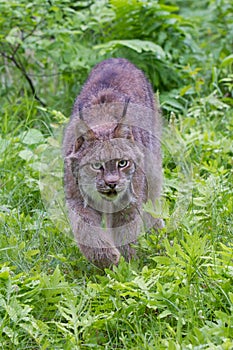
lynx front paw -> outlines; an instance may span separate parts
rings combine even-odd
[[[83,245],[79,245],[80,249],[87,259],[99,267],[102,268],[108,267],[112,265],[117,265],[119,262],[120,257],[120,253],[118,249],[114,247],[108,248],[96,248],[90,247]]]
[[[109,267],[109,266],[113,265],[117,265],[119,262],[120,257],[120,253],[118,249],[116,248],[101,248],[103,249],[98,249],[98,252],[96,252],[95,257],[93,260],[93,263],[97,266],[101,268]]]

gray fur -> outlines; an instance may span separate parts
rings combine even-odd
[[[142,208],[143,203],[150,199],[154,202],[160,195],[162,183],[162,172],[160,144],[161,128],[159,114],[159,109],[154,99],[152,88],[142,72],[126,59],[118,58],[104,61],[98,64],[91,72],[80,94],[76,99],[70,121],[65,131],[63,143],[64,165],[65,172],[64,181],[67,205],[74,234],[80,249],[87,258],[98,266],[103,267],[118,263],[121,253],[129,260],[134,253],[130,243],[135,242],[144,222],[150,227],[154,226],[158,228],[162,226],[161,221],[143,213]]]

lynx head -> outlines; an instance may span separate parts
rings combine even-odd
[[[114,212],[119,211],[131,204],[137,201],[138,192],[138,170],[142,168],[143,157],[141,152],[134,141],[133,135],[131,127],[123,123],[123,119],[118,123],[110,123],[90,128],[83,122],[79,126],[79,132],[82,128],[82,135],[76,140],[72,154],[70,155],[71,163],[71,168],[73,176],[84,200],[85,205],[89,205],[102,212]]]

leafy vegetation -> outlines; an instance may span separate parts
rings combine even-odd
[[[0,0],[1,53],[0,64],[1,71],[0,204],[0,348],[5,350],[20,349],[138,349],[233,349],[233,210],[232,135],[233,131],[232,102],[233,89],[232,52],[233,23],[232,19],[233,3],[229,0],[182,1],[122,0],[79,1],[59,0],[44,1]],[[45,160],[51,149],[59,151],[59,140],[54,135],[69,116],[74,99],[94,64],[108,57],[126,57],[142,69],[159,92],[164,122],[163,150],[164,156],[164,202],[163,215],[167,225],[161,232],[141,235],[137,248],[138,258],[128,263],[122,260],[118,267],[102,271],[89,264],[80,253],[73,239],[62,230],[68,223],[64,222],[57,225],[43,197],[41,166],[58,169],[54,176],[62,184],[56,157]],[[144,210],[151,210],[149,203]]]

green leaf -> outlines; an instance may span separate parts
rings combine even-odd
[[[33,158],[34,155],[32,151],[28,150],[23,150],[21,151],[20,151],[18,155],[19,155],[19,157],[27,161],[28,161]]]
[[[2,269],[0,271],[0,278],[6,280],[10,277],[10,269],[7,267],[2,267]]]
[[[230,66],[233,62],[233,54],[230,55],[224,58],[221,64],[221,66],[224,66],[222,67],[226,66]]]
[[[0,137],[0,154],[4,153],[8,146],[10,142],[8,140],[2,139]]]
[[[162,47],[150,41],[141,40],[135,39],[131,39],[133,40],[115,40],[108,42],[109,43],[94,46],[95,51],[96,50],[100,50],[101,55],[102,54],[106,54],[104,53],[114,50],[116,47],[121,46],[127,47],[133,50],[138,53],[142,53],[143,51],[148,52],[153,52],[156,56],[157,59],[164,59],[166,55]]]
[[[32,260],[32,256],[33,258],[34,256],[39,254],[40,252],[40,250],[38,249],[34,249],[30,250],[26,252],[25,251],[25,255],[26,259]]]
[[[16,27],[14,28],[12,28],[9,33],[6,37],[6,41],[12,45],[19,44],[23,43],[22,42],[21,37],[20,39],[21,33],[20,28]]]
[[[158,315],[158,319],[162,319],[167,317],[168,316],[172,315],[172,312],[169,310],[165,310],[160,314]]]
[[[32,128],[27,131],[22,133],[21,138],[23,143],[29,145],[37,144],[42,142],[44,141],[44,137],[40,131],[36,129]]]

